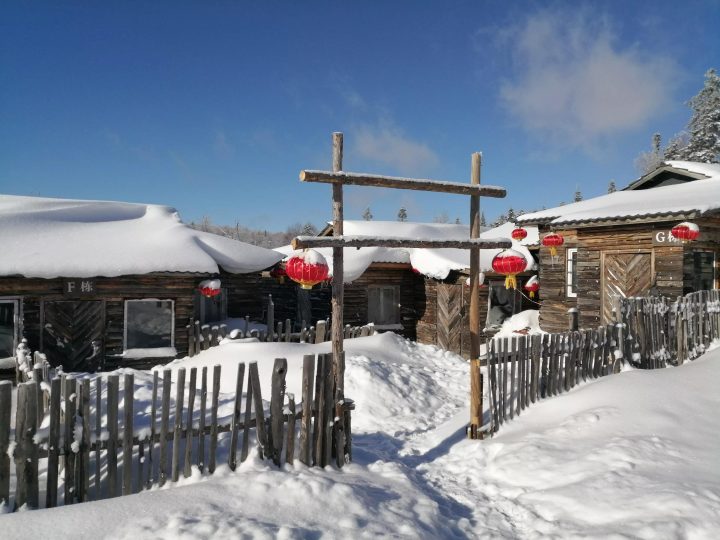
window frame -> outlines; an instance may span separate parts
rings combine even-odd
[[[577,256],[576,259],[575,264],[573,264],[573,256],[578,254],[578,247],[566,247],[565,262],[566,262],[565,269],[565,290],[567,298],[576,298],[578,295],[577,290],[573,288],[573,276],[575,276],[575,281],[577,281]]]
[[[123,344],[123,350],[126,351],[140,348],[143,349],[148,349],[175,348],[175,324],[176,320],[175,311],[175,300],[167,298],[139,298],[137,299],[125,299],[124,304],[124,321]],[[130,302],[171,302],[171,315],[172,319],[171,324],[171,344],[163,347],[138,347],[128,348],[128,306]]]
[[[13,347],[11,356],[16,356],[16,351],[21,341],[23,316],[22,312],[23,306],[22,298],[15,296],[9,296],[5,297],[0,297],[0,303],[14,304],[13,321]]]
[[[400,287],[396,285],[373,284],[368,286],[367,304],[368,308],[367,315],[367,322],[375,324],[378,327],[398,325],[402,324],[402,319],[400,301]],[[382,303],[382,290],[393,290],[394,309],[395,315],[393,322],[382,322],[382,323],[371,320],[371,290],[377,290],[381,291],[380,303]]]
[[[719,280],[720,274],[718,267],[718,262],[720,258],[715,250],[703,248],[693,248],[688,251],[694,257],[697,253],[712,254],[712,263],[711,267],[713,272],[711,282],[711,286],[713,290],[719,287],[718,278]],[[692,287],[690,292],[695,292],[698,290],[706,290],[704,289],[697,289],[693,280]],[[696,273],[692,273],[693,277],[695,277]],[[683,291],[684,294],[689,294],[684,291]],[[686,289],[684,285],[683,289]]]

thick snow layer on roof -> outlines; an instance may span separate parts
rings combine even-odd
[[[357,280],[372,263],[380,262],[399,263],[409,263],[422,274],[437,279],[445,279],[452,270],[463,270],[469,268],[470,257],[469,250],[458,249],[398,248],[374,248],[345,248],[344,253],[344,281],[348,283]],[[469,239],[469,229],[468,225],[385,221],[344,221],[344,234],[350,236],[394,237],[418,239]],[[527,227],[528,237],[521,242],[513,242],[513,248],[521,252],[529,262],[529,270],[535,268],[534,261],[526,246],[538,243],[538,232],[536,227]],[[509,223],[481,233],[481,238],[509,240],[511,231],[515,228],[513,224]],[[490,271],[492,258],[501,250],[480,250],[480,271]],[[332,276],[332,248],[318,248],[325,255]],[[289,245],[276,249],[287,256],[293,252]]]
[[[258,271],[276,263],[282,257],[274,251],[192,229],[181,222],[176,210],[168,206],[101,201],[72,200],[0,195],[0,245],[2,249],[0,260],[0,275],[20,275],[39,278],[111,276],[157,272],[183,272],[216,273],[221,267],[230,272],[239,273]]]
[[[684,169],[694,173],[702,174],[709,177],[720,177],[720,164],[710,163],[704,163],[688,161],[671,160],[664,163],[667,165],[680,169]]]
[[[720,209],[720,165],[692,163],[698,166],[693,172],[698,172],[702,169],[708,173],[715,171],[710,178],[685,183],[640,190],[620,191],[570,204],[524,215],[517,218],[520,223],[529,222],[533,223],[542,222],[558,224],[635,217],[644,217],[696,213],[700,214],[713,210]],[[688,164],[692,162],[670,162]]]

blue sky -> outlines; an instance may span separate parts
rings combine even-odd
[[[468,181],[471,151],[483,151],[483,182],[508,188],[507,200],[482,199],[481,206],[488,220],[510,207],[530,210],[570,200],[577,186],[586,198],[604,193],[611,178],[621,187],[638,175],[632,161],[649,146],[652,133],[659,130],[666,140],[684,127],[690,115],[685,102],[700,89],[706,69],[720,66],[720,1],[677,2],[393,2],[5,2],[0,9],[0,193],[161,203],[176,207],[186,221],[208,216],[216,223],[248,225],[280,231],[295,221],[321,223],[330,218],[330,186],[299,183],[299,170],[330,167],[330,132],[345,132],[345,170]],[[372,189],[346,188],[346,218],[357,220],[368,205],[376,219],[395,219],[399,206],[405,206],[412,221],[430,221],[440,214],[468,223],[467,197]]]

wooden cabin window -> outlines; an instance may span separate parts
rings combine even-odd
[[[144,299],[142,300],[126,300],[125,305],[125,349],[165,348],[174,346],[174,300]]]
[[[0,299],[0,359],[11,358],[15,356],[18,343],[19,332],[18,327],[19,320],[18,311],[19,302],[15,299],[10,300],[6,299]]]
[[[377,325],[391,325],[400,323],[399,294],[399,287],[395,286],[368,286],[368,322]]]
[[[566,297],[577,297],[577,260],[578,252],[577,248],[566,248]]]
[[[716,272],[716,257],[713,251],[694,250],[690,252],[685,252],[685,284],[683,294],[704,290],[711,290],[715,288]]]

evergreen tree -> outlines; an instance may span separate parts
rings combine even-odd
[[[635,160],[635,167],[644,175],[654,170],[661,165],[665,158],[661,149],[661,135],[658,133],[654,133],[651,142],[651,151],[641,153]]]
[[[713,68],[705,73],[705,81],[703,89],[687,103],[694,110],[688,125],[689,142],[686,148],[685,156],[687,160],[711,163],[716,163],[720,161],[720,77]]]
[[[685,131],[672,139],[664,151],[664,160],[685,160],[712,163],[720,162],[720,78],[715,69],[710,69],[706,72],[704,86],[699,93],[689,100],[687,104],[692,110],[692,114]]]
[[[399,210],[397,215],[398,221],[403,222],[407,221],[407,217],[408,218],[406,209],[402,206]]]
[[[487,225],[486,219],[484,213],[485,212],[481,212],[480,222],[480,226],[482,227],[486,227]]]
[[[609,183],[607,192],[609,193],[613,193],[617,191],[616,186],[614,180],[611,180]]]
[[[317,235],[317,229],[312,223],[308,222],[303,226],[302,233],[303,235],[308,236],[313,236]]]
[[[367,207],[363,213],[362,216],[365,221],[369,221],[373,219],[373,215],[369,207]]]
[[[460,218],[458,217],[456,217],[455,224],[461,224]]]
[[[574,202],[579,202],[583,200],[583,198],[580,190],[576,188],[576,190],[574,196]]]

